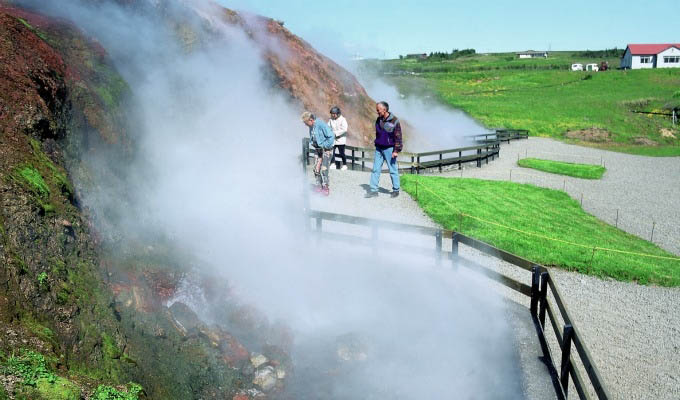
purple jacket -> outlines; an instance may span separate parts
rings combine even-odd
[[[379,148],[385,148],[394,147],[394,151],[401,152],[403,148],[401,126],[399,120],[394,114],[390,113],[387,118],[383,120],[381,117],[377,117],[375,124],[376,133],[375,146]]]

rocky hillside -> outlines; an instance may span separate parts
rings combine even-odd
[[[138,398],[171,399],[241,399],[280,393],[291,370],[287,353],[291,338],[284,326],[272,326],[255,310],[228,296],[228,283],[217,285],[209,276],[193,275],[188,266],[196,263],[159,238],[120,237],[114,243],[102,235],[81,198],[97,188],[100,173],[116,176],[116,169],[94,172],[82,160],[94,151],[122,161],[131,156],[134,146],[128,125],[135,119],[126,113],[130,89],[111,62],[105,49],[68,21],[49,18],[37,11],[25,9],[10,1],[0,0],[0,264],[0,399],[133,399]],[[353,127],[349,142],[366,145],[372,123],[374,104],[353,76],[273,20],[260,17],[244,17],[220,7],[213,15],[243,29],[266,56],[273,85],[290,94],[292,101],[325,117],[331,104],[340,106]],[[216,308],[209,311],[227,325],[206,325],[182,301],[175,301],[181,282],[189,277],[197,281]],[[177,22],[179,40],[191,45],[197,38]],[[136,7],[136,0],[120,1],[128,7]],[[161,13],[163,2],[153,2]]]
[[[278,80],[277,85],[290,92],[291,96],[301,101],[306,108],[327,120],[330,105],[338,105],[347,119],[351,130],[348,135],[348,144],[360,146],[372,143],[373,125],[375,118],[375,101],[370,98],[354,76],[334,62],[316,51],[306,42],[289,31],[278,21],[259,17],[247,23],[235,13],[226,11],[232,21],[236,21],[250,31],[255,31],[253,25],[265,27],[268,36],[262,39],[262,35],[254,34],[252,38],[267,50],[267,57]],[[274,51],[266,47],[272,36],[277,39],[277,48],[283,48],[284,52]]]
[[[319,53],[306,42],[286,29],[281,21],[254,15],[241,15],[234,11],[214,4],[208,15],[202,9],[196,13],[204,19],[206,24],[210,24],[210,20],[216,17],[241,28],[264,54],[271,69],[272,84],[284,90],[305,109],[311,111],[325,120],[329,118],[329,109],[335,105],[340,107],[349,124],[348,144],[360,146],[371,144],[374,133],[373,124],[375,120],[375,101],[368,96],[365,90],[351,73],[330,59]],[[177,29],[184,34],[184,39],[188,42],[196,40],[195,36],[188,34],[186,25]]]

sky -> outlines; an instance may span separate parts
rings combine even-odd
[[[528,50],[595,50],[614,47],[623,48],[629,43],[680,43],[680,22],[670,14],[677,15],[678,0],[654,0],[646,2],[605,1],[540,1],[536,0],[514,1],[489,0],[485,1],[405,0],[399,2],[347,0],[324,1],[312,0],[216,0],[226,7],[250,11],[284,21],[286,27],[321,51],[367,58],[395,58],[403,54],[473,48],[480,52],[506,52]]]

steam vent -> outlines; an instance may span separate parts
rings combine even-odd
[[[435,258],[410,251],[411,245],[435,246],[434,238],[391,232],[372,237],[372,227],[323,221],[331,235],[355,237],[354,243],[322,239],[313,232],[300,167],[300,141],[308,133],[299,116],[306,109],[326,118],[331,105],[340,106],[349,123],[348,145],[372,146],[376,105],[352,74],[314,49],[277,20],[229,9],[205,0],[0,0],[0,358],[0,399],[330,399],[541,398],[554,391],[548,372],[538,360],[540,347],[526,307],[493,294],[486,281],[439,264]],[[389,212],[366,208],[348,193],[337,194],[333,202],[308,204],[316,211],[368,213],[377,220],[395,219]],[[528,396],[524,384],[529,376],[538,388]],[[411,201],[406,193],[394,201]],[[450,234],[443,242],[452,249]]]

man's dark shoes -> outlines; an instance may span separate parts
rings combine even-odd
[[[376,192],[370,191],[366,193],[364,197],[367,198],[379,197],[378,196],[378,192]]]
[[[391,198],[395,198],[399,196],[399,190],[398,190],[391,192]]]

